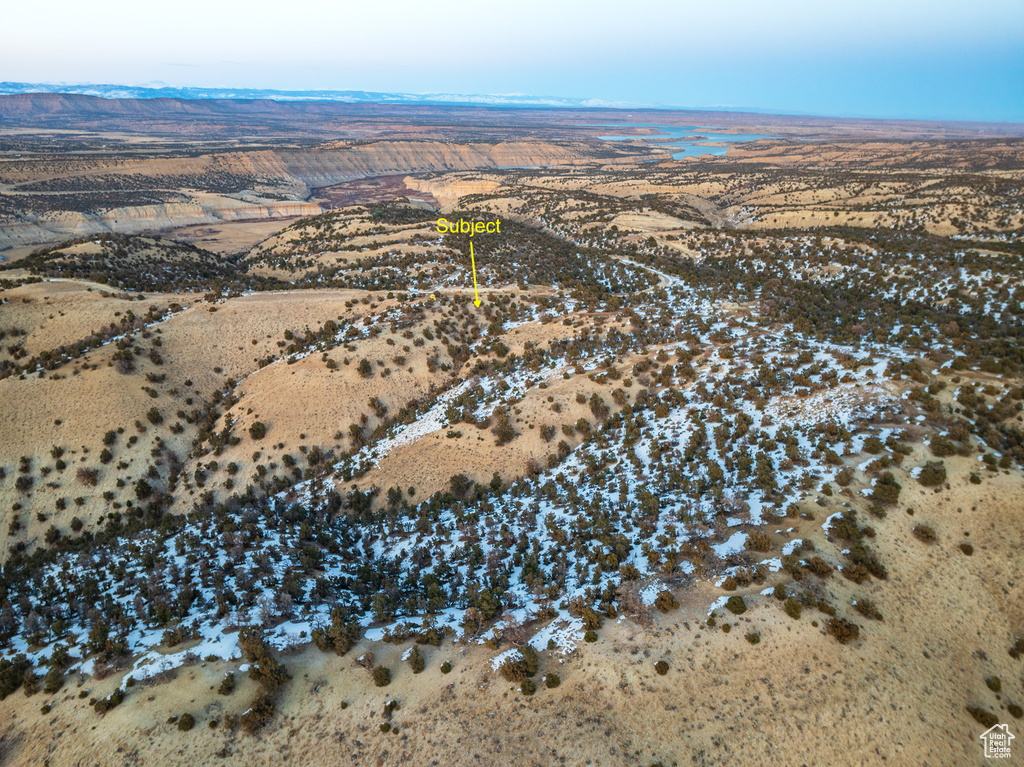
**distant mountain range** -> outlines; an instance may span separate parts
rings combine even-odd
[[[350,90],[312,90],[290,91],[269,89],[174,87],[163,85],[134,86],[114,84],[67,84],[0,82],[0,95],[37,93],[76,94],[115,99],[147,99],[166,98],[196,100],[262,100],[316,102],[409,104],[440,105],[477,105],[572,108],[628,108],[642,106],[638,104],[578,98],[540,97],[523,94],[390,93]]]

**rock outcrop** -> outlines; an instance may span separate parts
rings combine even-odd
[[[70,211],[25,217],[0,227],[0,249],[52,242],[92,234],[111,232],[135,234],[198,224],[251,220],[280,219],[315,215],[323,211],[318,205],[304,202],[287,202],[256,204],[247,204],[225,198],[222,205],[194,202],[118,208],[97,214],[88,214]]]

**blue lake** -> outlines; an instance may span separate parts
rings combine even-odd
[[[714,132],[722,129],[703,126],[679,126],[656,124],[629,123],[627,124],[599,124],[586,127],[653,128],[658,130],[658,134],[648,135],[601,135],[600,139],[608,141],[642,140],[657,140],[657,145],[673,147],[681,150],[672,153],[673,159],[678,159],[703,155],[725,155],[729,148],[724,146],[703,146],[702,141],[737,143],[777,137],[763,134],[733,134]],[[693,141],[697,136],[701,137],[699,142]],[[663,141],[666,137],[674,141]]]

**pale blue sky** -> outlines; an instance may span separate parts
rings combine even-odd
[[[498,4],[453,0],[437,2],[241,2],[237,0],[185,0],[171,4],[128,3],[123,0],[41,0],[6,4],[0,36],[0,81],[141,84],[158,80],[172,85],[470,93],[513,93],[590,98],[655,105],[752,107],[810,114],[1024,121],[1024,0],[866,0],[837,3],[794,0],[687,3],[676,0],[642,0],[636,3],[570,0],[530,0]]]

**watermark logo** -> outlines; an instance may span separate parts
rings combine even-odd
[[[1011,754],[1011,741],[1016,737],[1010,732],[1008,724],[998,724],[981,734],[980,738],[983,742],[984,746],[984,757],[992,759],[1009,758]]]

